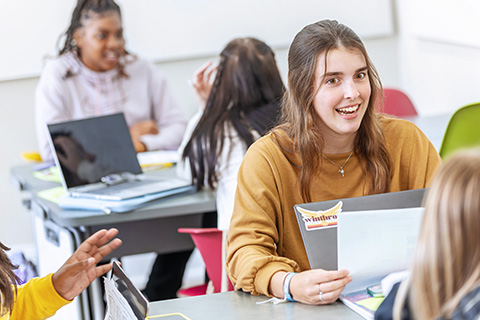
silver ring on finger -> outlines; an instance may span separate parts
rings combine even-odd
[[[319,293],[319,298],[321,302],[325,301],[323,299],[323,293],[321,290]]]

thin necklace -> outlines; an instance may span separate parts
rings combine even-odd
[[[322,153],[322,156],[327,160],[339,168],[338,172],[344,177],[344,169],[343,169],[346,164],[349,160],[353,153],[353,150],[345,161],[342,166],[340,166],[336,163],[330,159],[328,158]]]

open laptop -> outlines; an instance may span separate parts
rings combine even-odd
[[[421,207],[425,193],[427,189],[412,190],[351,198],[339,199],[327,201],[295,205],[294,208],[298,223],[302,236],[309,262],[312,269],[320,268],[327,270],[337,270],[338,266],[337,243],[337,217],[343,213],[357,211],[372,210],[410,208]]]
[[[51,146],[56,164],[59,169],[62,183],[68,195],[72,197],[83,197],[107,200],[122,200],[150,194],[157,194],[161,199],[161,192],[168,192],[169,197],[174,192],[182,193],[191,192],[196,188],[190,183],[192,182],[177,178],[163,178],[143,175],[123,113],[63,122],[47,125]]]

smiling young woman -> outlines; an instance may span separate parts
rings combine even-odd
[[[293,208],[295,204],[344,198],[427,187],[440,162],[440,157],[431,143],[417,127],[408,121],[390,118],[377,114],[374,107],[382,92],[381,82],[361,40],[351,29],[335,21],[324,20],[307,26],[297,34],[290,47],[288,58],[288,88],[283,99],[281,124],[270,133],[257,141],[248,150],[239,171],[234,210],[229,231],[227,262],[230,277],[236,288],[244,291],[297,301],[309,304],[327,304],[336,301],[344,287],[351,279],[347,270],[331,271],[311,270]]]
[[[73,12],[70,25],[65,34],[65,41],[57,57],[48,61],[44,68],[36,91],[35,106],[38,144],[43,161],[53,160],[45,128],[45,124],[123,112],[130,130],[133,144],[138,152],[150,150],[169,149],[176,149],[180,143],[186,126],[186,120],[181,109],[175,99],[167,79],[152,63],[126,52],[120,7],[112,0],[79,0]]]
[[[166,149],[173,150],[179,146],[185,130],[187,121],[173,94],[172,90],[166,78],[154,64],[129,53],[125,48],[121,11],[119,6],[112,0],[79,0],[72,14],[70,26],[65,33],[65,41],[57,57],[48,61],[44,68],[36,91],[35,106],[38,144],[43,161],[49,161],[53,158],[45,128],[46,124],[123,112],[129,128],[133,144],[137,152]],[[184,269],[191,251],[158,255],[155,265],[158,272],[150,279],[158,279],[157,284],[163,296],[148,296],[152,300],[176,297],[176,292],[181,286]]]

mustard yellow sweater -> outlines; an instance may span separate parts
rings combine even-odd
[[[0,320],[39,320],[46,319],[55,314],[55,312],[63,306],[71,302],[62,298],[56,291],[51,280],[53,273],[45,277],[32,279],[23,285],[17,287],[17,294],[11,316],[7,314],[3,317],[0,316]]]
[[[300,157],[295,153],[285,156],[275,140],[274,135],[269,134],[259,140],[249,148],[239,171],[233,216],[230,224],[227,254],[227,267],[230,278],[237,289],[256,294],[270,295],[268,288],[271,277],[278,271],[297,272],[310,269],[306,253],[293,208],[295,204],[304,203],[301,194],[299,174]],[[440,157],[432,144],[426,137],[413,123],[398,119],[386,118],[382,120],[387,146],[392,162],[392,176],[390,192],[423,188],[428,187],[433,175],[440,164]],[[345,177],[340,175],[336,166],[325,160],[321,161],[319,169],[311,184],[311,193],[313,202],[365,195],[366,185],[368,181],[364,179],[359,159],[354,154],[344,167]],[[350,153],[326,156],[341,166]],[[291,142],[287,136],[281,140]],[[281,130],[277,134],[284,134]]]

